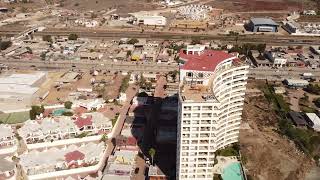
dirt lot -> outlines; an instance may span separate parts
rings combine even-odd
[[[283,11],[288,10],[297,10],[301,9],[301,7],[307,8],[308,7],[312,7],[312,3],[303,3],[303,1],[307,2],[311,2],[308,0],[303,0],[299,1],[291,0],[216,0],[208,4],[213,6],[213,7],[225,9],[226,11],[233,12],[241,12],[254,11],[252,12],[259,11],[268,11],[272,10],[274,11],[279,10]]]
[[[117,13],[121,14],[145,10],[152,10],[156,8],[157,6],[151,3],[146,3],[151,1],[146,0],[94,0],[96,1],[90,0],[63,0],[64,8],[70,9],[74,9],[82,11],[91,11],[89,10],[96,11],[112,9],[116,8],[117,9]]]
[[[257,97],[252,97],[246,96],[246,101],[244,109],[244,122],[250,126],[250,129],[242,129],[240,132],[240,136],[241,152],[244,157],[244,167],[249,171],[246,173],[254,179],[261,180],[277,179],[278,180],[303,180],[308,170],[314,165],[302,152],[298,151],[293,142],[290,141],[278,134],[275,129],[277,122],[277,115],[271,110],[271,106],[263,96]],[[248,85],[252,87],[252,84]]]

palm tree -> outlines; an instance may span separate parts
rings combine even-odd
[[[156,151],[154,148],[150,148],[148,152],[152,159],[152,166],[153,164],[154,158]]]

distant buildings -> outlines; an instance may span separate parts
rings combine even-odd
[[[83,173],[94,173],[101,169],[100,165],[102,160],[105,155],[105,146],[104,142],[99,143],[89,142],[91,143],[86,143],[79,146],[75,145],[71,145],[60,148],[55,147],[42,150],[35,150],[27,152],[19,156],[21,165],[24,172],[29,179],[47,179],[63,177],[70,175],[75,175]]]
[[[138,25],[155,26],[165,26],[167,24],[167,20],[166,17],[154,14],[152,14],[141,12],[143,13],[135,13],[131,14],[135,17],[134,23]]]
[[[134,170],[136,162],[136,158],[138,154],[138,151],[126,150],[119,150],[114,153],[114,155],[108,158],[108,164],[107,162],[106,172],[103,178],[103,180],[116,179],[126,180],[130,180],[134,172]]]
[[[284,81],[289,87],[298,88],[306,87],[309,83],[307,80],[299,79],[285,79],[285,81]]]
[[[49,117],[39,120],[30,120],[26,121],[24,125],[18,131],[19,135],[21,136],[28,146],[29,145],[40,143],[44,146],[47,146],[54,142],[85,136],[92,136],[102,134],[108,134],[112,129],[112,124],[111,120],[107,119],[103,114],[99,113],[92,113],[80,116],[76,116],[70,117],[66,116],[54,117]]]
[[[17,141],[14,134],[13,130],[10,125],[8,125],[0,124],[0,155],[2,154],[6,154],[15,153],[15,152],[17,149]]]
[[[306,116],[310,124],[310,125],[315,131],[320,132],[320,118],[314,113],[306,113]]]
[[[180,84],[179,101],[178,120],[177,165],[177,179],[182,180],[212,180],[213,176],[212,168],[214,165],[215,151],[238,141],[241,118],[243,107],[247,76],[249,66],[241,62],[236,55],[227,53],[222,51],[206,50],[199,48],[199,52],[195,50],[190,53],[185,50],[180,50],[180,60],[185,62],[180,68]]]
[[[33,99],[37,97],[36,94],[39,88],[38,88],[46,79],[47,78],[47,74],[43,72],[37,72],[39,73],[29,74],[13,74],[9,76],[3,77],[0,78],[0,101],[10,103],[14,102],[17,103],[17,102],[29,104]]]
[[[267,18],[251,18],[250,21],[247,26],[248,26],[249,30],[253,32],[278,32],[278,29],[279,25],[271,19]]]
[[[15,175],[17,170],[16,167],[16,163],[12,161],[2,157],[0,157],[0,179],[7,180],[5,179],[10,180],[14,180],[16,179]]]

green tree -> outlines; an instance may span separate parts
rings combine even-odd
[[[132,51],[130,49],[128,52],[127,50],[126,56],[127,58],[131,56],[132,55]]]
[[[64,116],[73,116],[73,112],[70,111],[66,111],[61,114]]]
[[[152,160],[152,166],[154,163],[154,158],[156,151],[154,148],[150,148],[148,152]]]
[[[36,119],[36,116],[39,115],[45,111],[44,106],[42,105],[40,106],[32,106],[30,111],[29,112],[30,119],[32,120]]]
[[[78,35],[73,33],[71,34],[69,34],[68,39],[69,40],[77,40],[78,39]]]
[[[4,50],[8,48],[12,45],[12,42],[10,41],[0,41],[0,50]]]
[[[194,37],[196,38],[192,38],[191,45],[201,44],[201,41],[199,37]]]
[[[42,40],[45,41],[52,43],[53,41],[51,35],[44,35],[43,37],[42,35]]]
[[[72,107],[72,105],[73,103],[69,101],[67,101],[64,103],[64,107],[67,109],[71,109]]]
[[[135,44],[139,42],[139,40],[135,38],[130,39],[127,43],[130,44]]]
[[[320,108],[320,98],[317,98],[314,102],[315,105],[319,108]]]
[[[264,53],[264,52],[266,48],[266,44],[258,44],[256,47],[260,54]]]

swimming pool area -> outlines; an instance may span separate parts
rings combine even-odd
[[[241,164],[238,162],[234,162],[232,163],[223,169],[223,171],[221,175],[223,180],[244,180],[243,174],[242,171]]]
[[[67,110],[65,109],[57,109],[55,110],[51,113],[55,116],[60,116]]]

